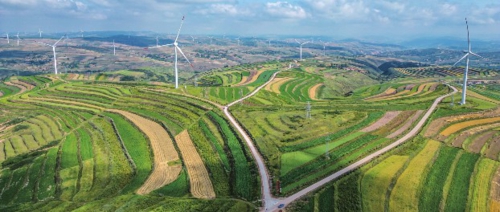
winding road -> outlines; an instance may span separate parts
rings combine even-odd
[[[250,137],[243,128],[236,120],[229,111],[228,108],[254,95],[272,81],[280,71],[278,71],[272,75],[270,79],[265,83],[246,96],[229,104],[223,108],[223,112],[229,120],[242,136],[250,149],[258,167],[261,180],[262,201],[264,206],[260,211],[278,211],[280,205],[285,206],[313,191],[314,191],[335,179],[356,169],[405,142],[409,139],[417,135],[437,106],[443,99],[458,92],[456,88],[447,84],[454,92],[438,97],[413,129],[407,134],[393,143],[340,170],[317,182],[303,189],[292,195],[285,198],[274,198],[271,193],[270,180],[268,172],[263,158],[258,151]]]

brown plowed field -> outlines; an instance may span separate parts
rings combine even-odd
[[[497,132],[495,131],[489,131],[482,135],[481,135],[474,140],[469,146],[468,149],[473,152],[478,153],[480,153],[482,148],[486,142],[492,138]]]
[[[423,112],[423,110],[419,110],[408,120],[406,122],[402,127],[390,134],[387,138],[391,139],[396,137],[403,133],[404,132],[411,127],[412,124],[415,123],[420,116]]]
[[[496,124],[489,125],[485,125],[476,127],[466,130],[462,132],[456,137],[453,139],[452,144],[453,146],[461,148],[464,141],[469,137],[475,134],[500,126],[500,123],[496,123]]]
[[[4,82],[4,84],[11,86],[18,87],[20,90],[21,91],[17,94],[21,94],[27,91],[27,88],[21,85],[12,83],[10,82]]]
[[[388,111],[390,112],[386,112],[383,117],[378,120],[374,123],[367,127],[360,131],[365,132],[370,132],[378,129],[382,127],[388,123],[396,117],[402,112],[400,111]]]
[[[216,196],[209,176],[208,172],[189,135],[187,130],[185,130],[175,137],[176,142],[181,152],[183,160],[188,172],[190,184],[190,189],[193,196],[197,198],[208,199],[212,199]]]
[[[496,160],[498,161],[499,159],[498,155],[500,152],[500,136],[497,136],[493,138],[493,139],[489,144],[489,146],[486,152],[486,156],[491,159]]]
[[[155,122],[132,113],[124,111],[111,109],[107,111],[120,114],[127,118],[139,128],[142,132],[146,134],[149,139],[154,156],[154,167],[152,173],[141,187],[136,192],[141,195],[147,194],[172,182],[177,179],[182,168],[181,164],[169,165],[169,162],[174,162],[179,160],[179,157],[170,136],[162,126]]]
[[[323,85],[325,84],[321,83],[319,84],[318,84],[314,86],[309,89],[309,97],[313,100],[318,100],[317,95],[317,90]]]

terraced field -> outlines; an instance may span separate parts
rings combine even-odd
[[[0,116],[0,164],[0,211],[19,211],[44,208],[52,210],[100,210],[106,207],[101,199],[109,199],[116,208],[170,207],[185,204],[192,208],[198,207],[202,210],[209,211],[214,208],[253,211],[257,206],[250,202],[258,197],[259,192],[255,175],[255,167],[245,148],[225,120],[211,110],[218,109],[215,105],[202,100],[164,91],[160,88],[156,90],[145,87],[106,83],[94,84],[84,82],[62,81],[39,77],[22,77],[10,85],[4,84],[2,90],[5,94],[0,104],[4,112]],[[192,197],[209,200],[188,200]],[[231,200],[227,198],[238,198],[244,201]]]

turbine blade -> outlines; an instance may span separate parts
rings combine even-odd
[[[62,36],[56,43],[55,42],[53,46],[55,46],[67,35]]]
[[[461,59],[456,62],[453,66],[455,66],[469,55],[469,53],[468,53],[464,55]]]
[[[178,39],[180,34],[181,29],[183,25],[183,22],[185,17],[183,15],[183,18],[182,18],[180,26],[175,40],[174,42],[177,42]]]
[[[299,45],[303,45],[296,39],[295,40]]]
[[[186,60],[191,66],[192,67],[194,66],[192,64],[183,52],[180,47],[176,46],[176,47],[178,50],[183,56]]]
[[[465,18],[467,28],[467,32],[468,46],[469,52],[471,52],[471,45],[470,41],[469,30],[467,18]]]
[[[471,54],[478,57],[482,58],[483,59],[487,59],[475,53],[471,52],[468,52]]]

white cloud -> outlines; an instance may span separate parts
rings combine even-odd
[[[233,5],[227,4],[212,4],[207,8],[201,9],[196,12],[203,15],[232,15],[230,16],[238,15],[239,13],[238,9]]]
[[[278,17],[288,19],[303,19],[307,17],[308,15],[305,10],[301,7],[297,5],[293,5],[287,2],[283,2],[279,1],[274,3],[270,2],[266,3],[265,10],[266,13],[274,17]]]

